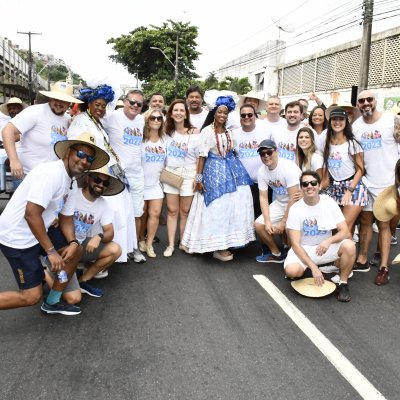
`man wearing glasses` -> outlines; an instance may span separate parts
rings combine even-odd
[[[373,215],[372,210],[375,199],[384,189],[394,183],[395,166],[399,157],[397,144],[400,140],[395,134],[394,129],[395,116],[391,113],[384,113],[376,108],[377,102],[375,94],[369,90],[365,90],[358,94],[357,105],[362,115],[353,124],[353,131],[355,136],[361,144],[364,152],[365,175],[363,177],[363,183],[367,186],[369,194],[369,202],[361,213],[361,223],[359,237],[359,254],[353,271],[369,271],[368,260],[368,250],[372,236]],[[387,284],[389,280],[388,263],[391,241],[390,222],[377,221],[379,232],[380,253],[376,254],[379,270],[374,283],[380,286]]]
[[[287,255],[284,265],[285,274],[289,278],[299,278],[303,276],[306,268],[311,270],[316,285],[321,286],[324,282],[324,278],[317,265],[329,263],[339,260],[340,277],[337,300],[348,303],[351,299],[347,281],[355,260],[356,250],[344,217],[339,207],[333,199],[326,195],[319,195],[321,181],[319,175],[313,171],[304,171],[300,177],[300,188],[304,197],[290,208],[287,223],[288,235],[292,246]],[[336,233],[331,232],[335,229]]]
[[[286,224],[288,212],[291,206],[296,200],[296,195],[299,191],[299,177],[301,172],[298,166],[291,161],[278,157],[277,146],[273,140],[268,139],[261,142],[258,151],[260,157],[263,164],[258,171],[258,180],[260,204],[262,214],[255,220],[255,229],[264,244],[271,250],[255,258],[257,262],[268,263],[283,263],[286,255],[283,249],[279,248],[274,239],[274,235],[281,235],[285,233]],[[274,201],[269,204],[268,197],[268,193],[269,187],[274,193],[275,197]]]
[[[143,139],[144,119],[143,115],[141,115],[144,99],[143,93],[137,89],[132,89],[125,94],[124,107],[113,112],[108,116],[105,123],[105,127],[110,139],[111,146],[118,156],[125,170],[126,177],[129,184],[129,190],[133,203],[133,214],[136,230],[136,237],[133,244],[133,252],[129,252],[128,256],[138,263],[146,262],[145,258],[138,248],[137,237],[139,237],[141,218],[144,211],[144,172],[142,162],[141,147]],[[128,228],[128,241],[128,250],[131,246],[133,232]]]

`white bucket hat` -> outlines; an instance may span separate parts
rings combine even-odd
[[[22,100],[16,97],[11,97],[8,102],[3,104],[0,106],[0,110],[3,114],[8,115],[9,115],[7,105],[14,104],[18,104],[22,106],[22,109],[24,109],[28,106],[22,102]]]

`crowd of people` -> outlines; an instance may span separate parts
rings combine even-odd
[[[130,90],[117,100],[115,90],[106,83],[81,89],[78,99],[73,96],[72,85],[58,81],[50,91],[40,92],[48,101],[28,107],[15,97],[0,107],[3,124],[0,128],[4,147],[7,153],[15,191],[0,217],[0,248],[12,268],[19,290],[0,292],[0,310],[37,304],[42,298],[44,281],[50,289],[40,308],[47,314],[79,315],[82,293],[101,298],[104,291],[93,286],[92,278],[107,278],[109,268],[116,262],[146,262],[146,258],[172,257],[176,247],[187,253],[210,253],[221,262],[232,261],[235,252],[258,239],[262,246],[256,262],[283,264],[285,277],[298,280],[309,268],[317,286],[324,285],[324,272],[337,271],[338,300],[346,302],[351,300],[348,282],[354,272],[367,272],[372,264],[379,267],[374,284],[385,285],[389,280],[389,253],[399,219],[398,205],[400,178],[399,152],[400,134],[399,123],[395,115],[377,110],[377,96],[368,89],[359,93],[356,107],[348,103],[334,104],[327,108],[314,93],[309,98],[317,104],[308,115],[309,100],[301,99],[285,104],[283,118],[281,102],[277,95],[264,100],[255,91],[239,96],[235,92],[211,90],[205,93],[198,85],[188,88],[185,99],[175,99],[167,108],[162,93],[153,93],[146,106],[143,93],[137,89]],[[166,208],[167,241],[162,255],[156,254],[153,244],[161,221],[163,204]],[[372,260],[367,259],[374,221],[379,229],[378,248]],[[387,210],[387,196],[391,196],[396,205]],[[354,240],[356,228],[359,240],[358,252]]]

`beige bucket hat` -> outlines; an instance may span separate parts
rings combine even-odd
[[[398,194],[396,189],[394,185],[391,185],[381,192],[377,197],[373,205],[373,213],[376,219],[380,221],[385,222],[389,221],[395,216],[399,214],[397,206],[397,200]]]
[[[264,110],[266,110],[267,102],[264,98],[264,96],[260,94],[253,90],[243,95],[239,95],[239,100],[237,104],[237,109],[239,110],[242,105],[245,104],[245,99],[248,98],[253,98],[259,100],[259,104],[257,110],[256,108],[256,112],[260,112]]]
[[[95,153],[95,158],[94,162],[90,166],[89,170],[93,170],[98,169],[102,167],[108,163],[110,158],[106,152],[96,145],[96,141],[94,136],[91,133],[85,132],[75,138],[70,140],[65,140],[57,142],[54,146],[54,150],[56,154],[60,159],[64,158],[71,146],[78,145],[78,144],[83,145],[89,146],[94,149]]]
[[[0,106],[0,110],[3,114],[8,115],[9,115],[7,105],[12,104],[17,104],[22,105],[22,109],[25,109],[27,106],[27,104],[24,104],[21,99],[20,99],[16,97],[11,97],[8,102],[3,104]]]
[[[123,182],[122,182],[117,178],[109,172],[109,168],[106,166],[104,166],[100,168],[95,170],[91,170],[90,173],[91,174],[97,173],[106,175],[111,178],[110,179],[110,185],[106,188],[105,189],[102,195],[103,196],[111,196],[116,195],[120,193],[124,190],[125,186]]]
[[[341,102],[336,105],[332,105],[328,107],[325,111],[325,115],[327,120],[329,120],[331,112],[336,108],[340,108],[346,111],[348,115],[348,118],[353,122],[361,116],[361,113],[359,109],[348,102]]]
[[[39,91],[42,95],[55,99],[71,103],[83,103],[82,101],[74,97],[73,96],[73,86],[67,82],[59,81],[55,83],[54,84],[51,90],[52,91]]]
[[[314,278],[304,278],[298,280],[292,281],[291,284],[295,291],[302,295],[306,297],[312,297],[314,298],[327,296],[334,292],[336,288],[335,283],[325,280],[322,286],[315,285]]]

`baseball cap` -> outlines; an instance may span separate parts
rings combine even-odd
[[[268,139],[264,139],[260,144],[257,150],[259,152],[263,149],[277,149],[277,146],[274,140]]]
[[[332,110],[329,117],[330,119],[334,117],[346,118],[348,117],[347,113],[344,109],[340,108],[336,108]]]

